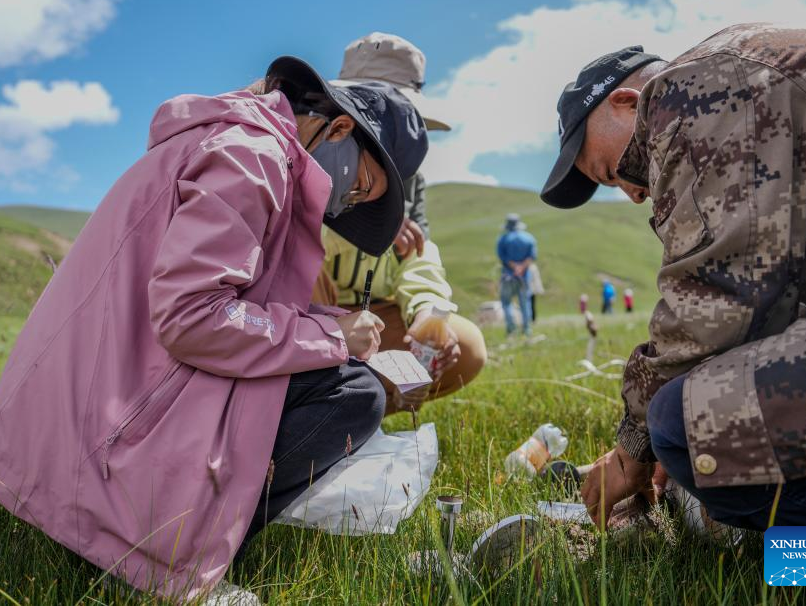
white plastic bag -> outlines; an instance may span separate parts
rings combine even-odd
[[[275,519],[275,523],[318,529],[334,534],[362,535],[367,534],[393,534],[399,522],[412,514],[427,492],[438,461],[438,444],[434,423],[421,425],[417,432],[409,431],[386,435],[380,429],[358,451],[338,463],[293,502]]]
[[[538,501],[537,505],[537,509],[539,513],[555,521],[563,523],[573,523],[583,525],[588,525],[593,523],[584,504],[554,501]]]

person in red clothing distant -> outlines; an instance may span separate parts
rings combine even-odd
[[[633,312],[634,298],[632,289],[627,288],[624,292],[624,303],[626,312],[630,313]]]

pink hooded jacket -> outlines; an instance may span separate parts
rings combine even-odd
[[[180,96],[160,106],[152,122],[148,152],[119,179],[94,213],[32,311],[0,379],[0,503],[81,556],[142,589],[180,597],[194,596],[221,578],[243,538],[264,485],[290,373],[344,364],[349,356],[338,324],[330,317],[309,312],[310,295],[323,258],[320,231],[331,180],[298,143],[292,109],[280,92],[262,96],[238,92],[214,97]]]

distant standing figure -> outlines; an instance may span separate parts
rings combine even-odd
[[[613,314],[613,305],[616,295],[616,291],[611,282],[606,280],[603,284],[602,293],[602,314]]]
[[[538,267],[536,263],[532,263],[529,268],[529,286],[531,305],[531,319],[532,323],[536,323],[537,319],[537,296],[545,293],[543,286],[541,276]]]
[[[624,292],[624,303],[626,312],[630,313],[633,312],[634,298],[632,289],[627,288]]]
[[[584,293],[580,295],[579,303],[579,307],[580,313],[584,315],[586,313],[588,305],[588,300],[589,298],[587,294]]]
[[[505,315],[507,335],[513,334],[516,328],[512,312],[512,298],[517,298],[522,317],[522,330],[525,335],[531,335],[531,307],[529,281],[531,272],[530,267],[537,257],[537,243],[534,237],[524,229],[518,229],[520,218],[518,214],[508,214],[504,228],[505,232],[499,239],[497,245],[497,252],[502,264],[502,269],[500,285],[500,292],[502,307]]]
[[[531,320],[532,324],[536,323],[537,317],[537,295],[543,295],[545,291],[539,269],[535,261],[530,264],[528,271],[528,285],[531,304]],[[527,227],[525,222],[519,221],[516,227],[519,231],[526,231]]]

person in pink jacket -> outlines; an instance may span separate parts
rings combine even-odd
[[[320,238],[322,222],[371,255],[390,247],[404,216],[402,179],[415,174],[428,146],[420,114],[392,87],[371,83],[341,88],[329,86],[303,61],[285,56],[271,63],[265,80],[247,90],[210,97],[184,94],[160,106],[151,125],[147,153],[114,184],[83,230],[30,314],[0,379],[0,504],[80,555],[141,589],[185,600],[206,593],[220,580],[246,537],[252,536],[350,449],[357,450],[379,426],[384,412],[384,389],[362,361],[377,350],[382,323],[369,312],[350,313],[308,306],[323,254]]]

